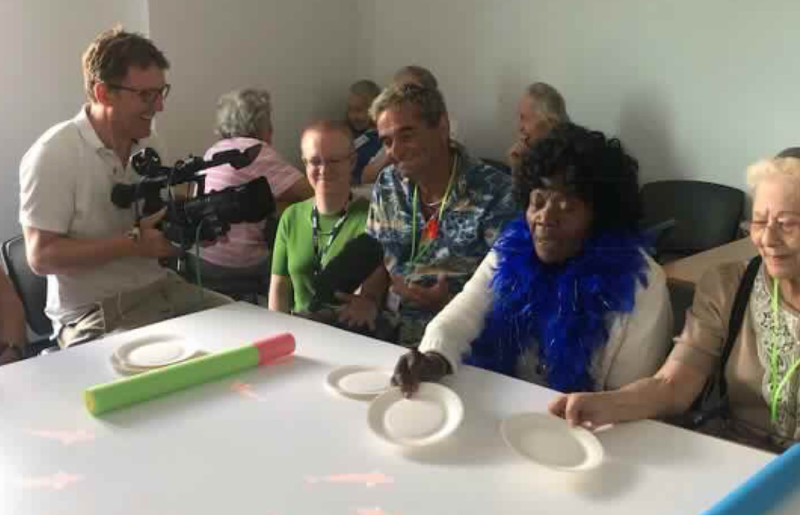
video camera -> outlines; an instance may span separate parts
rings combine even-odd
[[[275,202],[267,180],[261,177],[243,184],[204,194],[205,175],[200,173],[209,168],[227,164],[236,169],[244,168],[255,160],[262,146],[258,144],[243,150],[234,149],[215,153],[209,161],[191,156],[185,161],[180,160],[172,167],[163,166],[159,155],[154,149],[147,147],[131,156],[131,165],[142,180],[134,184],[117,184],[112,188],[111,199],[118,208],[129,208],[133,205],[139,218],[139,201],[144,200],[140,210],[144,216],[154,213],[166,206],[167,210],[160,227],[166,238],[187,249],[199,241],[213,241],[225,235],[230,229],[231,224],[246,222],[258,222],[275,214]],[[177,199],[172,196],[170,187],[182,184],[196,184],[199,194],[193,198]]]

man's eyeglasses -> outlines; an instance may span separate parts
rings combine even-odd
[[[313,158],[309,159],[303,158],[302,161],[305,167],[310,168],[320,168],[324,166],[330,167],[339,165],[349,161],[354,152],[352,152],[340,158],[323,159],[317,158]]]
[[[116,84],[107,84],[109,88],[118,90],[127,91],[137,94],[143,103],[148,104],[154,103],[159,96],[164,100],[167,98],[171,88],[171,84],[166,84],[160,88],[150,88],[144,89],[134,88]]]
[[[759,237],[769,228],[776,230],[782,236],[792,237],[800,234],[800,216],[786,215],[775,218],[771,224],[766,220],[753,220],[742,222],[741,228],[750,234]]]

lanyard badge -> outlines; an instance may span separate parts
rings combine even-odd
[[[319,237],[321,232],[320,229],[319,213],[315,204],[312,208],[311,218],[312,232],[313,258],[313,270],[314,276],[318,275],[322,270],[322,260],[324,256],[329,250],[345,221],[348,215],[348,206],[346,206],[343,213],[335,223],[329,234],[324,248],[320,247]]]
[[[453,160],[453,164],[447,186],[438,212],[428,219],[422,229],[421,234],[418,234],[417,224],[418,212],[420,211],[419,202],[418,186],[415,185],[414,190],[412,204],[412,246],[410,259],[405,265],[405,275],[412,275],[415,266],[429,256],[433,248],[434,242],[438,237],[440,230],[440,225],[444,215],[445,209],[448,203],[454,182],[458,167],[459,156],[457,154]],[[418,245],[418,237],[420,241]]]

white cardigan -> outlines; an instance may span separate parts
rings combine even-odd
[[[646,289],[638,284],[633,313],[611,313],[608,343],[595,351],[590,372],[594,380],[596,391],[617,389],[636,380],[653,375],[664,361],[671,346],[672,312],[664,273],[660,266],[645,254],[649,266]],[[491,250],[462,291],[428,324],[419,348],[421,352],[434,351],[440,353],[448,360],[454,372],[464,355],[470,351],[471,344],[482,332],[487,314],[492,307],[494,295],[490,285],[497,262],[497,255]],[[517,366],[517,375],[521,378],[546,386],[546,380],[538,371],[538,353],[534,345],[520,357]]]

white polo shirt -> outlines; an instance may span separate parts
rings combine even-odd
[[[21,225],[64,235],[71,238],[105,238],[123,235],[133,227],[135,217],[132,209],[120,209],[111,202],[111,193],[114,183],[130,183],[138,181],[138,176],[127,163],[123,164],[113,150],[105,147],[92,127],[84,106],[76,117],[51,128],[41,136],[25,154],[20,165],[20,220]],[[45,312],[53,322],[56,336],[62,325],[75,320],[90,310],[103,299],[122,292],[142,287],[166,276],[167,271],[159,266],[157,259],[126,257],[76,273],[47,275],[47,303]],[[133,152],[142,147],[149,146],[159,148],[153,137],[134,146]]]

